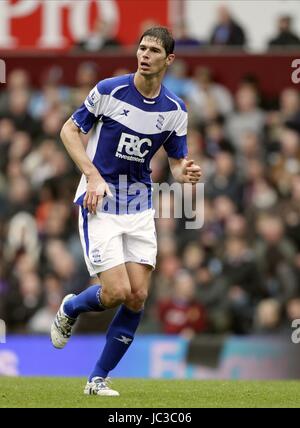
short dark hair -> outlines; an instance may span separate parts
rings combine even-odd
[[[159,40],[164,48],[166,52],[167,55],[172,54],[174,50],[174,48],[175,42],[171,32],[165,27],[152,27],[144,32],[140,39],[139,43],[141,43],[142,39],[145,37],[151,37]]]

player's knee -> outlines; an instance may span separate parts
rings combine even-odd
[[[107,303],[111,306],[115,306],[122,303],[126,301],[126,300],[130,294],[130,288],[125,286],[122,286],[120,283],[120,286],[116,287],[109,288],[102,293],[103,297]]]
[[[133,293],[133,297],[136,302],[141,304],[142,306],[146,300],[148,296],[148,294],[147,290],[138,290],[137,292]]]
[[[147,298],[148,294],[146,290],[139,290],[135,292],[132,292],[128,299],[126,301],[127,306],[131,309],[135,311],[141,310],[142,309]]]
[[[117,298],[119,299],[120,303],[124,303],[128,298],[128,297],[130,294],[130,288],[127,288],[123,287],[125,288],[120,288],[117,293]]]

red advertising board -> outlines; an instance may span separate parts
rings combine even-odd
[[[86,38],[92,30],[97,20],[101,19],[109,23],[112,30],[112,36],[116,36],[124,45],[135,44],[141,31],[141,26],[144,21],[151,20],[163,25],[168,25],[168,0],[0,0],[0,49],[18,50],[39,49],[51,49],[68,50],[74,42]]]

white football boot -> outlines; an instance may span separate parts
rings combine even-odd
[[[51,326],[51,340],[54,347],[59,349],[63,349],[66,344],[71,336],[73,327],[76,321],[76,319],[71,318],[65,314],[63,307],[66,302],[76,295],[74,294],[68,294],[63,300],[59,309]]]
[[[120,396],[119,392],[116,391],[110,388],[110,384],[111,382],[110,378],[95,377],[93,378],[92,378],[91,382],[87,382],[87,383],[84,389],[84,394],[87,395],[92,395],[111,396]]]

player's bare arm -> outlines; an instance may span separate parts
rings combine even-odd
[[[82,141],[80,135],[80,130],[73,122],[70,118],[64,125],[60,135],[64,145],[70,156],[84,175],[86,176],[87,182],[87,189],[83,203],[84,208],[87,208],[89,212],[95,214],[96,212],[97,206],[101,201],[105,194],[112,196],[108,185],[102,177],[87,155]]]
[[[175,180],[182,183],[190,183],[195,184],[199,182],[202,174],[200,166],[196,165],[193,160],[179,159],[169,158],[169,163],[172,174]]]

